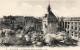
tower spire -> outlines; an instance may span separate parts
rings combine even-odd
[[[49,6],[50,4],[50,0],[49,1]]]
[[[48,8],[51,9],[50,4],[50,0],[49,1],[49,3]]]
[[[50,0],[49,0],[48,11],[49,13],[51,11],[50,2]]]

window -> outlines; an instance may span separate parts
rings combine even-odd
[[[73,29],[73,26],[71,26],[71,29]]]
[[[79,39],[80,37],[80,32],[79,34]]]
[[[80,33],[79,34],[80,36]]]
[[[72,32],[73,34],[73,31]]]
[[[75,30],[77,30],[77,27],[75,27]]]
[[[79,37],[80,39],[80,34]]]
[[[74,36],[77,37],[77,35]]]
[[[74,33],[77,34],[77,32]]]
[[[80,26],[80,23],[79,24]]]
[[[80,28],[79,26],[79,30],[80,32]]]
[[[72,35],[73,37],[73,34]]]
[[[66,32],[69,33],[69,31]]]
[[[70,23],[73,24],[73,23],[74,22]]]
[[[69,22],[68,23],[69,25]]]
[[[67,22],[65,22],[65,28],[67,28]]]
[[[77,22],[75,22],[75,25],[77,25]]]
[[[75,32],[75,37],[77,37],[77,32]]]
[[[69,24],[68,27],[69,29]]]
[[[45,28],[47,28],[47,25],[45,23]]]

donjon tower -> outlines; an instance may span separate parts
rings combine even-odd
[[[56,34],[58,31],[58,21],[57,17],[53,14],[51,10],[50,3],[49,4],[47,10],[48,13],[44,15],[46,16],[43,17],[42,23],[43,27],[42,25],[43,32],[44,34],[48,33],[52,33]]]

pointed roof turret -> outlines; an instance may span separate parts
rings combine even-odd
[[[48,10],[48,14],[53,14],[54,15],[51,10],[50,1],[51,0],[49,0],[49,4],[47,10]]]
[[[48,21],[52,21],[57,22],[58,21],[56,17],[52,11],[51,12],[50,0],[49,0],[48,11]]]
[[[49,0],[48,11],[49,13],[51,11],[50,2],[50,0]]]

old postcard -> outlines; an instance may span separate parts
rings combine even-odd
[[[72,49],[74,50],[80,46],[80,1],[78,0],[0,0],[0,49],[3,50],[59,50],[57,49],[62,50],[68,50],[66,49],[70,50]]]

